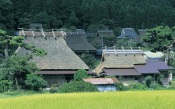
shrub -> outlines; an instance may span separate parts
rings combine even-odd
[[[78,29],[74,26],[71,26],[70,29],[71,30],[75,30]]]
[[[13,82],[9,80],[0,80],[0,92],[6,92],[12,89],[12,86]]]
[[[58,92],[58,88],[56,87],[57,85],[56,84],[52,84],[52,85],[49,91],[50,93],[54,93]]]
[[[161,89],[162,88],[161,85],[156,82],[154,82],[150,84],[150,88],[157,89]]]
[[[145,90],[146,88],[144,84],[139,83],[135,83],[131,85],[130,84],[130,88],[136,90]]]
[[[116,82],[117,83],[114,83],[115,86],[117,90],[122,91],[123,89],[123,84],[120,84]]]
[[[146,86],[150,87],[152,79],[152,77],[151,76],[147,76],[147,78],[146,76],[144,80],[146,85]]]
[[[59,87],[59,92],[61,93],[65,93],[80,92],[97,92],[98,90],[94,85],[83,81],[73,81],[69,83],[67,83]]]
[[[87,78],[88,76],[87,72],[86,71],[86,70],[81,69],[77,71],[74,75],[74,80],[76,81],[80,81],[84,78]]]
[[[30,73],[32,74],[28,74],[25,81],[25,85],[31,90],[33,90],[37,91],[41,88],[45,87],[47,84],[47,82],[43,80],[43,78],[42,77],[37,75],[38,74]]]
[[[126,91],[130,89],[130,87],[128,86],[126,86],[121,83],[114,83],[115,86],[117,90],[122,91]]]

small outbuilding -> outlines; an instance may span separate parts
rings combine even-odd
[[[117,83],[121,83],[115,78],[87,78],[83,79],[85,82],[88,82],[96,86],[99,91],[101,92],[112,91],[116,91],[116,88],[114,84]]]

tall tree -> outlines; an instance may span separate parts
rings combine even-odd
[[[13,18],[13,14],[14,16],[13,11],[13,3],[9,0],[0,0],[0,28],[5,30],[9,30],[8,31],[13,29],[14,23],[15,25]]]
[[[38,48],[35,48],[34,46],[27,44],[23,42],[24,38],[23,36],[12,36],[8,35],[6,31],[0,29],[0,50],[1,48],[4,52],[5,57],[9,57],[11,52],[13,54],[18,46],[20,46],[32,51],[34,54],[41,55],[41,56],[46,54],[47,53],[43,50]]]
[[[166,26],[157,26],[157,27],[150,29],[148,29],[146,34],[145,35],[143,39],[143,41],[147,43],[150,49],[151,47],[152,51],[160,51],[165,52],[175,46],[174,43],[175,45],[175,36],[174,31],[175,33],[175,29],[173,26],[173,28]]]
[[[79,22],[78,18],[76,16],[75,12],[73,10],[71,14],[70,13],[69,21],[71,26],[77,26],[77,25]]]

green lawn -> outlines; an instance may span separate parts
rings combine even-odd
[[[41,94],[26,96],[7,98],[1,98],[0,101],[0,109],[175,109],[175,91],[171,90],[169,91],[136,91],[116,92],[96,93],[81,93],[61,94]]]

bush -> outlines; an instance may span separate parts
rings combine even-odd
[[[117,90],[122,91],[123,89],[123,84],[115,83],[114,84]]]
[[[47,82],[43,80],[43,78],[42,77],[37,75],[38,74],[30,73],[32,74],[28,74],[26,80],[25,79],[25,84],[30,90],[34,90],[37,91],[41,88],[45,87],[47,84]]]
[[[157,89],[155,90],[160,89],[162,88],[161,85],[156,82],[154,82],[150,84],[150,88]]]
[[[114,84],[117,90],[122,91],[126,91],[130,89],[130,87],[128,86],[126,86],[121,83],[116,83]]]
[[[50,93],[54,93],[58,92],[58,88],[56,87],[57,85],[56,84],[52,84],[52,85],[49,91]]]
[[[0,80],[0,92],[6,92],[12,89],[12,86],[13,82],[8,80]]]
[[[130,84],[130,88],[136,90],[145,90],[146,88],[144,84],[139,83],[135,83],[131,85]]]
[[[86,71],[86,70],[81,69],[79,70],[75,73],[73,78],[74,78],[75,81],[81,81],[83,78],[87,78],[88,76],[87,72]]]
[[[144,81],[145,81],[146,86],[150,87],[152,79],[154,79],[150,76],[146,76],[148,77],[145,77]]]
[[[67,83],[59,87],[59,92],[61,93],[65,93],[80,92],[97,92],[98,90],[94,85],[83,81],[73,81],[69,83]]]
[[[70,30],[74,30],[74,32],[77,28],[75,26],[71,26],[70,29]]]

